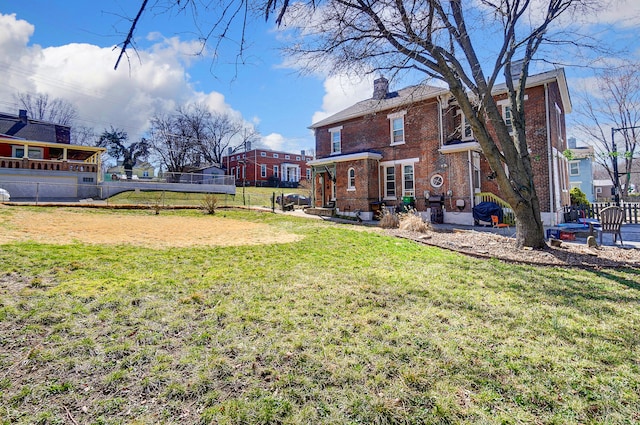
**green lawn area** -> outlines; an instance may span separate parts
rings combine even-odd
[[[640,422],[640,271],[544,268],[484,261],[349,226],[270,213],[225,210],[214,217],[266,224],[304,237],[295,243],[228,247],[154,249],[129,246],[51,245],[25,242],[0,245],[0,423],[5,424],[473,424],[619,424]],[[178,220],[202,211],[162,211]]]
[[[206,194],[202,193],[191,193],[148,191],[131,191],[118,194],[106,200],[110,204],[160,205],[173,206],[199,206]],[[298,188],[294,189],[290,188],[256,187],[243,187],[236,187],[236,195],[221,194],[216,195],[220,206],[272,207],[272,198],[279,196],[285,193],[298,193],[306,196],[310,196],[310,189]]]

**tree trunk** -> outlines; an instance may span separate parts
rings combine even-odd
[[[530,203],[521,203],[513,208],[516,220],[516,244],[518,248],[529,247],[536,249],[546,248],[544,232],[544,227],[540,217],[540,212]]]

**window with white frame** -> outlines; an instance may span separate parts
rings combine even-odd
[[[406,114],[406,110],[398,113],[390,114],[386,117],[390,120],[390,133],[391,145],[401,144],[405,143],[405,130],[404,126],[405,122],[404,118]]]
[[[331,141],[331,152],[332,154],[336,154],[341,152],[341,131],[343,127],[341,125],[340,127],[336,127],[331,129],[329,129]]]
[[[472,128],[469,122],[463,113],[461,113],[461,139],[462,141],[466,141],[473,140],[474,137]]]
[[[396,197],[395,184],[395,166],[387,166],[384,173],[385,179],[385,184],[384,189],[385,187],[384,199],[393,199]]]
[[[509,129],[511,131],[513,123],[512,118],[512,109],[510,105],[506,104],[504,104],[502,108],[503,116],[505,123]]]
[[[273,153],[273,158],[279,158],[279,154],[275,153]]]
[[[267,176],[267,166],[265,164],[261,164],[260,166],[261,172],[261,177],[264,178]]]
[[[562,111],[558,104],[555,104],[556,121],[557,131],[557,137],[559,141],[563,141],[562,124]]]
[[[347,190],[351,190],[351,191],[355,190],[355,169],[353,168],[349,168],[348,171],[348,179]]]
[[[311,169],[307,169],[306,172],[306,176],[307,180],[310,180],[311,178]]]
[[[403,196],[409,196],[414,197],[415,193],[414,184],[414,168],[413,164],[408,165],[403,165]]]
[[[576,176],[580,175],[580,162],[578,161],[570,161],[569,164],[569,170],[570,176]]]
[[[273,168],[273,174],[274,178],[278,178],[279,176],[279,169],[278,165],[274,165]]]
[[[300,156],[296,156],[296,161],[300,161],[301,160]]]
[[[290,155],[285,155],[285,159],[290,159]]]
[[[266,157],[266,155],[267,157],[266,152],[260,152],[261,157]]]

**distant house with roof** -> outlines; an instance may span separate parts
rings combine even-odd
[[[12,200],[31,199],[49,199],[67,200],[98,196],[97,184],[101,181],[101,157],[106,148],[74,145],[70,144],[70,127],[42,121],[29,119],[26,111],[20,110],[18,116],[0,112],[0,186],[9,192]]]
[[[572,153],[568,162],[569,170],[569,183],[571,188],[577,187],[584,193],[590,202],[596,201],[594,189],[593,170],[594,154],[594,150],[593,146],[577,146],[576,138],[568,138],[568,149]]]
[[[255,149],[249,149],[245,152],[234,153],[222,157],[222,166],[227,168],[227,173],[235,177],[236,185],[282,187],[297,187],[300,181],[311,178],[311,167],[306,163],[314,158],[303,151],[296,153],[259,148]]]
[[[611,179],[594,179],[593,181],[595,200],[597,202],[605,202],[612,201],[613,197],[612,193],[614,185]]]
[[[132,174],[135,179],[153,179],[155,176],[155,167],[147,161],[137,160],[132,169]],[[126,173],[122,161],[118,161],[118,165],[107,168],[105,180],[115,180],[123,178],[126,178]]]

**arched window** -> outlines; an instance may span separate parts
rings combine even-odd
[[[353,168],[349,168],[348,171],[348,180],[347,190],[355,190],[355,169]]]

